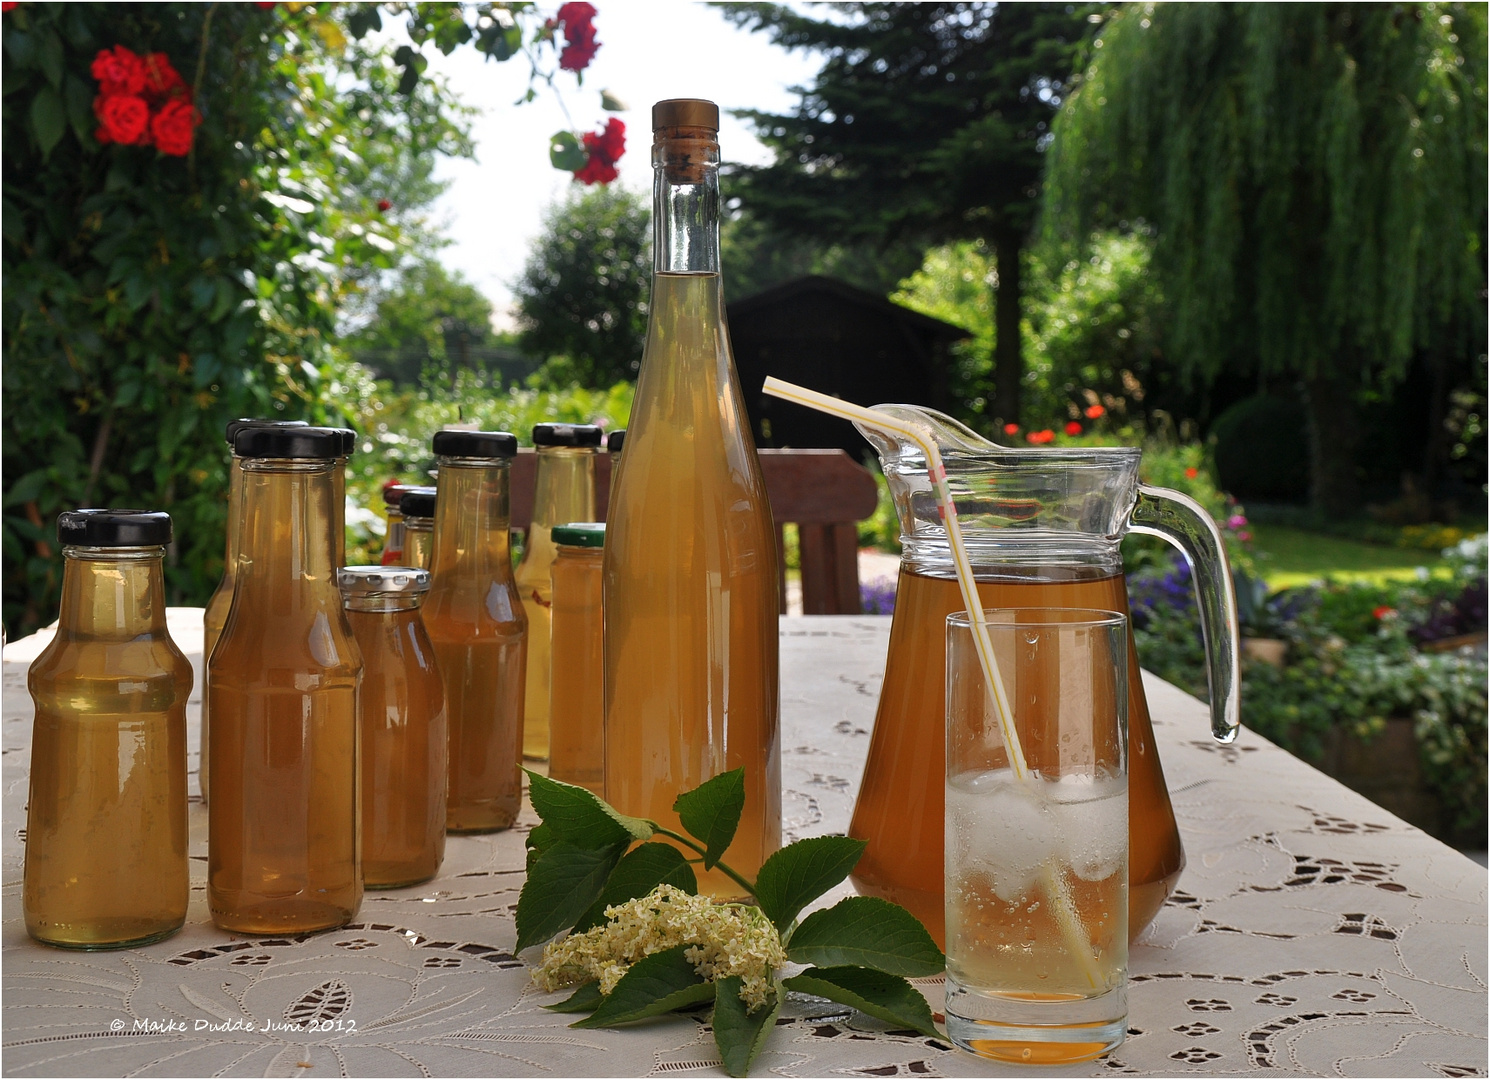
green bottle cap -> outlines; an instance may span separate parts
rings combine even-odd
[[[602,522],[577,522],[560,525],[556,525],[551,528],[551,537],[554,544],[590,548],[601,548],[604,544],[606,525]]]

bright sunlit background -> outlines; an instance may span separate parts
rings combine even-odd
[[[520,56],[501,64],[485,60],[475,49],[459,49],[448,58],[429,48],[430,71],[445,74],[462,102],[484,110],[473,126],[478,160],[443,160],[438,174],[452,183],[434,212],[453,244],[441,253],[441,262],[464,275],[494,302],[497,329],[511,329],[511,283],[520,272],[545,209],[575,183],[569,174],[553,168],[548,159],[548,139],[558,130],[596,131],[609,115],[618,115],[627,124],[627,147],[619,183],[633,190],[650,190],[650,107],[654,101],[672,97],[705,97],[721,105],[721,152],[727,160],[754,163],[770,160],[766,150],[728,110],[746,108],[785,112],[796,100],[789,87],[809,82],[820,64],[817,56],[771,46],[765,36],[738,30],[714,8],[678,0],[601,0],[595,22],[601,47],[578,89],[572,74],[561,71],[552,90],[542,85],[534,102],[513,107],[527,89],[529,66]],[[608,115],[600,107],[600,90],[606,89],[630,106],[627,112]]]

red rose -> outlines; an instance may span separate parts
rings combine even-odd
[[[254,6],[261,10],[270,10],[276,6],[276,3],[271,0],[255,0],[255,4]]]
[[[156,146],[162,153],[172,156],[185,156],[191,149],[194,129],[200,122],[200,114],[189,101],[179,98],[166,102],[151,120],[151,132]]]
[[[1083,429],[1080,423],[1073,420],[1066,424],[1064,430],[1066,435],[1071,436],[1077,436],[1081,434]]]
[[[0,2],[0,12],[7,13],[15,9],[18,5],[17,0],[4,0],[4,2]]]
[[[183,79],[173,66],[165,53],[155,52],[148,55],[143,62],[145,74],[145,90],[148,95],[158,100],[185,93],[186,87]]]
[[[377,207],[380,212],[386,212],[392,209],[392,202],[386,199],[380,199],[377,203]]]
[[[618,178],[618,171],[615,166],[625,152],[625,125],[621,120],[611,117],[601,132],[587,133],[582,137],[584,147],[589,152],[589,159],[584,167],[575,172],[576,179],[588,185],[596,183],[608,184]]]
[[[117,94],[138,95],[145,89],[146,81],[145,65],[139,56],[123,46],[116,46],[111,50],[101,50],[96,56],[90,68],[93,77],[99,81],[102,93],[106,96]]]
[[[143,98],[128,94],[116,94],[95,98],[94,111],[101,125],[94,135],[100,143],[116,143],[128,145],[148,142],[149,109]]]
[[[596,13],[594,6],[581,0],[572,0],[559,8],[554,22],[562,25],[566,44],[560,54],[559,65],[562,69],[576,72],[581,71],[591,63],[599,47],[592,21]]]
[[[1042,429],[1044,430],[1030,432],[1026,437],[1029,443],[1038,445],[1052,442],[1054,438],[1054,432],[1050,429]]]
[[[1098,404],[1094,404],[1086,408],[1083,412],[1088,419],[1097,419],[1104,415],[1106,411],[1102,405]]]
[[[1018,423],[1006,423],[1003,428],[1004,434],[1011,436],[1016,435],[1020,429]]]

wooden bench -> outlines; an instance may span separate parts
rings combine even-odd
[[[782,525],[789,522],[798,526],[804,614],[861,614],[857,553],[857,523],[872,516],[877,506],[878,490],[872,474],[842,450],[836,449],[769,449],[758,451],[776,528],[779,554],[783,552]],[[535,483],[536,453],[523,447],[513,464],[511,479],[512,527],[526,530],[531,521]],[[597,455],[597,518],[606,519],[610,487],[610,458],[603,452]],[[780,611],[785,614],[785,557],[780,558]]]

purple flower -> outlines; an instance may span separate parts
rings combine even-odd
[[[1244,528],[1248,523],[1246,516],[1238,514],[1230,517],[1227,521],[1227,526],[1234,530]]]
[[[897,584],[896,578],[881,577],[862,584],[860,588],[862,613],[867,614],[893,614],[895,603]]]

